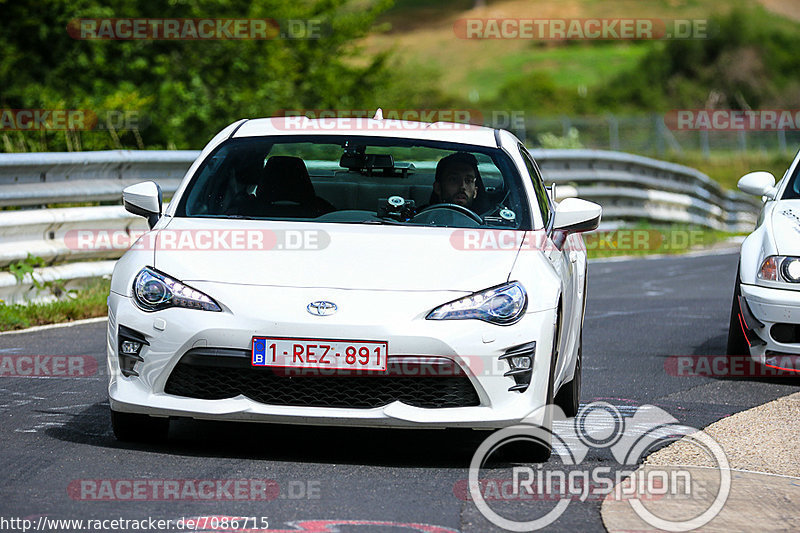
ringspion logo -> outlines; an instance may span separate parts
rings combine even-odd
[[[463,484],[456,484],[453,494],[463,499],[471,499],[484,517],[498,527],[512,531],[532,531],[544,528],[556,521],[573,501],[595,500],[599,498],[624,500],[641,519],[654,527],[671,531],[687,531],[705,525],[721,511],[729,496],[732,478],[727,457],[720,445],[705,432],[683,425],[660,408],[650,405],[641,406],[630,416],[624,416],[619,408],[606,402],[594,402],[582,407],[573,419],[567,419],[559,406],[549,405],[531,413],[521,424],[501,429],[493,433],[481,443],[471,460],[465,494]],[[689,468],[636,467],[656,447],[679,439],[696,447],[713,461],[718,474],[713,481],[697,475]],[[498,467],[491,467],[491,459],[504,445],[527,442],[539,446],[552,446],[553,456],[549,462],[532,466],[513,466],[509,475],[498,476]],[[684,507],[691,506],[690,518],[680,519],[668,514],[670,507],[648,509],[642,502],[667,499]],[[594,467],[583,463],[592,449],[608,449],[619,467],[613,469],[609,463]],[[520,503],[520,511],[509,517],[508,507],[490,506],[490,502]],[[556,505],[545,507],[527,505],[531,501],[554,501]],[[552,429],[536,422],[550,418]]]

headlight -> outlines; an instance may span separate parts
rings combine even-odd
[[[207,295],[175,280],[168,276],[145,266],[137,275],[133,284],[133,299],[138,306],[145,311],[155,311],[172,307],[179,307],[212,311],[221,311],[219,305]]]
[[[786,258],[781,264],[781,273],[786,281],[793,283],[797,283],[800,282],[800,258]]]
[[[769,256],[763,262],[759,270],[758,275],[758,280],[794,283],[800,283],[800,258],[796,257],[776,256]]]
[[[525,312],[527,305],[527,295],[522,285],[516,281],[501,286],[485,290],[440,306],[429,313],[425,319],[432,320],[453,320],[476,319],[500,325],[509,325],[518,321]]]

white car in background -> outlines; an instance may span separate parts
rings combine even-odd
[[[290,124],[284,119],[240,120],[221,131],[203,150],[164,211],[158,186],[149,181],[125,189],[123,202],[129,211],[147,217],[151,228],[117,263],[110,288],[108,334],[109,398],[114,431],[120,440],[165,437],[170,417],[302,424],[429,428],[498,428],[513,424],[554,400],[569,416],[577,412],[581,381],[581,336],[586,296],[587,259],[580,232],[598,227],[601,206],[572,197],[556,204],[543,183],[536,163],[520,141],[507,131],[458,124],[405,122],[376,119],[303,119]],[[231,235],[244,232],[237,246]]]
[[[727,348],[728,355],[746,355],[765,365],[787,370],[800,370],[785,367],[786,355],[800,355],[800,175],[800,152],[778,184],[771,173],[762,171],[749,173],[739,180],[738,187],[744,192],[761,197],[764,202],[755,230],[743,241],[732,305]]]

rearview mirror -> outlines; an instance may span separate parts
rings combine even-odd
[[[123,191],[123,204],[126,210],[133,214],[145,217],[147,219],[149,227],[152,229],[161,216],[162,204],[162,192],[160,186],[151,180],[126,187]]]
[[[601,218],[602,210],[601,206],[592,202],[577,198],[566,198],[557,205],[555,212],[553,229],[569,233],[588,231],[595,230],[598,226]]]
[[[738,188],[745,193],[761,197],[765,196],[770,199],[774,199],[777,191],[775,189],[775,178],[770,172],[762,171],[757,171],[746,174],[738,182]]]

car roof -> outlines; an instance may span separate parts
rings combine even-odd
[[[292,135],[359,136],[443,141],[487,147],[497,147],[496,129],[463,123],[439,122],[432,123],[389,119],[374,119],[363,117],[349,117],[310,119],[304,116],[295,117],[274,117],[247,120],[238,127],[231,137],[236,138],[281,135]]]

